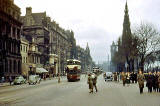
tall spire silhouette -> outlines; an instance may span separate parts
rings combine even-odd
[[[122,44],[125,44],[125,41],[128,41],[125,39],[129,39],[127,38],[131,37],[131,32],[130,25],[130,21],[128,11],[129,13],[128,6],[127,1],[126,1],[124,13],[125,13],[124,16],[123,28],[122,37]]]

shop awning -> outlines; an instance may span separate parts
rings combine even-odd
[[[36,73],[47,73],[48,71],[46,69],[42,68],[36,68]]]

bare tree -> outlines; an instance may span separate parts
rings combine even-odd
[[[143,72],[144,70],[144,65],[145,61],[147,58],[148,57],[154,53],[158,50],[160,46],[160,41],[159,43],[160,38],[158,30],[151,24],[147,23],[141,23],[136,29],[135,27],[134,34],[135,35],[138,37],[138,46],[137,44],[138,51],[138,55],[140,62],[140,67]]]

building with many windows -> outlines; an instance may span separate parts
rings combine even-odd
[[[21,37],[21,48],[20,52],[21,50],[22,62],[22,75],[27,76],[28,74],[28,53],[29,45],[29,41],[24,38],[26,37],[22,36]]]
[[[68,36],[70,36],[71,32],[69,31],[67,31],[60,27],[55,21],[51,21],[51,18],[46,15],[46,12],[36,13],[32,13],[32,9],[31,7],[27,7],[25,16],[21,16],[21,17],[23,24],[23,35],[26,36],[27,40],[29,40],[31,43],[31,38],[36,38],[36,42],[38,50],[41,54],[40,59],[40,64],[44,65],[41,67],[46,67],[50,74],[56,74],[59,72],[63,74],[66,66],[66,61],[70,56],[70,50],[71,44],[69,40],[68,41]]]
[[[14,4],[14,0],[0,0],[0,78],[3,77],[5,77],[5,79],[8,79],[9,76],[13,77],[17,76],[21,74],[21,59],[20,46],[21,42],[20,39],[21,27],[22,23],[20,21],[20,17],[21,11],[20,13],[20,8]]]
[[[43,66],[39,66],[45,68],[49,71],[49,73],[50,75],[59,73],[64,74],[67,63],[67,59],[78,59],[78,53],[76,52],[82,52],[84,53],[80,54],[79,53],[80,57],[88,56],[84,58],[81,60],[85,62],[83,62],[83,68],[85,67],[86,60],[89,67],[92,60],[90,54],[89,48],[88,47],[86,51],[85,49],[85,53],[81,50],[77,50],[76,43],[76,42],[73,31],[69,30],[66,30],[59,26],[56,22],[46,15],[46,12],[34,13],[32,13],[32,9],[31,7],[27,7],[25,16],[21,16],[21,17],[23,24],[23,34],[30,43],[33,37],[34,39],[35,37],[38,50],[39,53],[40,51],[40,64]],[[40,67],[38,66],[36,65],[36,67]]]

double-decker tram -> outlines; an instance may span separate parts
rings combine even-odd
[[[67,60],[67,69],[66,67],[67,77],[68,81],[75,81],[80,80],[81,70],[81,62],[78,60],[74,59],[71,59]]]

